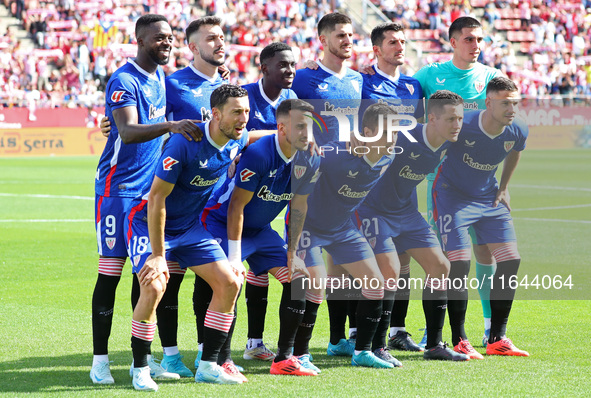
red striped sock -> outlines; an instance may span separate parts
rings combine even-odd
[[[99,262],[98,273],[109,276],[116,276],[120,277],[126,260],[125,258],[103,257],[99,258]]]
[[[204,324],[205,327],[221,331],[225,333],[228,333],[231,327],[234,317],[234,313],[222,313],[213,311],[208,309],[205,317]]]
[[[142,340],[149,341],[153,341],[156,329],[156,323],[149,323],[141,321],[132,320],[132,336]]]

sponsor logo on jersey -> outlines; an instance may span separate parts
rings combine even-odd
[[[445,78],[440,80],[440,79],[436,77],[436,83],[440,85],[444,84],[446,80]]]
[[[162,108],[157,108],[152,104],[150,104],[148,119],[150,120],[161,117],[164,117],[166,113],[166,106],[160,107]]]
[[[275,194],[269,190],[269,188],[265,185],[261,187],[256,196],[265,201],[279,202],[284,201],[288,201],[292,199],[294,195],[293,193],[289,193]]]
[[[360,90],[359,86],[359,82],[355,80],[354,80],[352,81],[351,82],[351,83],[356,92],[359,92]]]
[[[382,84],[381,84],[378,86],[372,84],[374,90],[378,91],[382,91],[383,89]]]
[[[416,156],[412,151],[409,157],[411,158],[409,159],[416,160],[420,157],[420,154],[416,154]]]
[[[199,164],[200,168],[207,168],[208,163],[208,159],[204,160],[206,161],[199,161]]]
[[[297,258],[298,256],[301,260],[305,260],[306,256],[306,250],[301,250],[296,252]]]
[[[405,85],[411,95],[414,94],[415,88],[412,84],[405,83]]]
[[[192,92],[194,97],[200,97],[204,94],[202,94],[202,89],[200,88],[197,90],[191,89]]]
[[[485,86],[484,82],[480,81],[478,81],[474,83],[474,86],[477,92],[480,93],[482,92]]]
[[[200,111],[201,115],[201,120],[202,122],[206,122],[212,119],[212,115],[210,110],[204,107],[201,107]]]
[[[504,147],[506,151],[507,152],[511,151],[515,144],[515,141],[505,141],[504,143]]]
[[[421,181],[426,178],[426,174],[417,174],[413,172],[411,168],[407,165],[406,165],[399,171],[399,176],[410,180]]]
[[[108,237],[105,240],[105,242],[107,246],[111,251],[115,245],[116,241],[116,238]]]
[[[230,159],[234,159],[238,153],[239,148],[238,147],[234,147],[234,149],[233,147],[230,153]]]
[[[269,178],[275,178],[278,170],[276,169],[269,172]]]
[[[318,85],[318,89],[321,91],[328,91],[328,83],[323,83],[325,84],[320,84]]]
[[[357,199],[366,197],[369,192],[370,191],[363,191],[357,192],[353,191],[345,184],[338,190],[338,194],[342,195],[349,198]]]
[[[163,170],[168,171],[170,171],[175,164],[179,163],[179,161],[178,161],[173,158],[169,156],[163,160]]]
[[[255,118],[256,118],[260,120],[264,121],[264,118],[260,111],[255,111]]]
[[[477,170],[484,171],[491,171],[495,170],[497,166],[495,165],[485,164],[481,164],[477,162],[475,162],[466,152],[463,157],[463,160],[468,166]]]
[[[250,181],[250,178],[254,176],[256,173],[246,168],[240,172],[240,178],[241,182],[246,182]]]
[[[358,176],[359,171],[353,173],[350,169],[348,172],[348,173],[347,177],[350,178],[356,178],[357,174]]]
[[[306,166],[296,165],[293,170],[294,176],[298,179],[300,179],[304,174],[307,169],[307,167]]]
[[[465,146],[470,147],[474,147],[475,143],[475,141],[471,141],[465,140]]]
[[[126,91],[115,91],[112,93],[111,100],[111,101],[115,102],[119,102],[122,98],[122,97],[125,92]]]
[[[192,185],[200,187],[210,186],[215,184],[219,179],[219,177],[212,180],[205,180],[202,176],[198,175],[194,177],[194,179],[189,183]]]

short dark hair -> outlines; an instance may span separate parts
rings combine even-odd
[[[396,32],[400,31],[404,31],[404,27],[400,23],[392,22],[388,22],[379,25],[374,28],[371,33],[371,39],[372,45],[381,46],[385,37],[384,36],[385,32],[392,31]]]
[[[510,79],[506,77],[501,76],[493,78],[487,85],[486,90],[487,95],[492,92],[508,91],[513,92],[518,91],[518,88],[514,82]]]
[[[450,25],[448,33],[449,35],[449,39],[451,39],[453,35],[457,33],[461,33],[463,28],[481,28],[482,26],[480,22],[474,18],[468,16],[464,16],[458,18]]]
[[[337,12],[333,12],[335,13],[330,13],[323,16],[318,23],[317,27],[319,36],[334,31],[337,24],[352,24],[351,18],[344,14]]]
[[[260,54],[260,62],[261,64],[265,63],[268,59],[270,59],[274,57],[276,53],[284,51],[292,51],[292,48],[288,45],[284,43],[280,42],[274,42],[264,47]]]
[[[291,110],[299,110],[303,112],[314,112],[314,107],[307,102],[300,99],[288,99],[281,102],[278,107],[276,111],[276,118],[279,119],[279,117],[288,116]]]
[[[428,100],[427,107],[429,113],[433,113],[439,115],[444,112],[444,106],[449,105],[456,106],[464,103],[463,98],[459,95],[455,93],[448,90],[438,90],[430,96]]]
[[[221,26],[222,21],[219,17],[213,16],[204,16],[206,17],[199,18],[191,22],[187,27],[185,31],[186,39],[188,43],[192,34],[198,31],[201,26],[214,25]]]
[[[234,98],[247,97],[248,93],[245,89],[239,86],[230,84],[224,84],[219,87],[212,92],[210,99],[210,107],[219,109],[226,104],[229,98]]]
[[[135,28],[135,32],[136,40],[143,35],[145,28],[154,23],[160,22],[164,22],[168,23],[168,19],[165,16],[157,14],[147,14],[142,16],[136,21]]]
[[[395,108],[385,103],[378,102],[371,105],[366,109],[363,115],[362,124],[363,131],[366,128],[368,128],[373,132],[378,125],[378,123],[381,115],[385,116],[391,114],[398,114]],[[386,124],[386,120],[384,120],[384,127]]]

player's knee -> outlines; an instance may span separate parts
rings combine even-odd
[[[433,264],[434,266],[431,273],[432,277],[439,278],[446,278],[449,274],[451,265],[450,264],[449,260],[443,256],[442,257],[438,259],[438,261]]]

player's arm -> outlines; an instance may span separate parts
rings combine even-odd
[[[173,189],[174,184],[167,182],[156,176],[155,177],[149,194],[147,215],[148,217],[148,227],[150,242],[152,253],[148,258],[138,274],[138,280],[141,285],[148,285],[162,274],[165,274],[167,282],[169,278],[168,268],[165,257],[164,240],[164,235],[166,215],[166,199]]]
[[[229,202],[227,214],[228,257],[228,259],[238,276],[241,274],[246,277],[246,271],[242,263],[241,246],[241,241],[244,219],[244,208],[249,203],[255,193],[242,188],[235,187]]]
[[[202,138],[202,133],[193,120],[186,119],[179,121],[167,121],[162,123],[152,124],[139,124],[137,109],[135,106],[128,106],[113,110],[112,115],[120,136],[123,143],[129,144],[146,142],[163,135],[169,132],[182,134],[189,141],[194,140],[198,141]]]
[[[505,159],[502,173],[498,191],[494,202],[492,207],[497,207],[500,202],[506,205],[509,211],[511,211],[510,202],[510,197],[508,189],[508,185],[511,178],[516,168],[520,158],[522,152],[518,151],[512,150]]]
[[[309,195],[305,195],[295,194],[290,203],[289,221],[289,225],[287,257],[288,265],[288,280],[291,281],[292,274],[297,271],[309,277],[309,274],[303,261],[296,255],[295,251],[301,235],[308,208],[307,201]]]
[[[252,144],[262,137],[273,134],[277,134],[277,130],[253,130],[248,132],[248,145]]]

